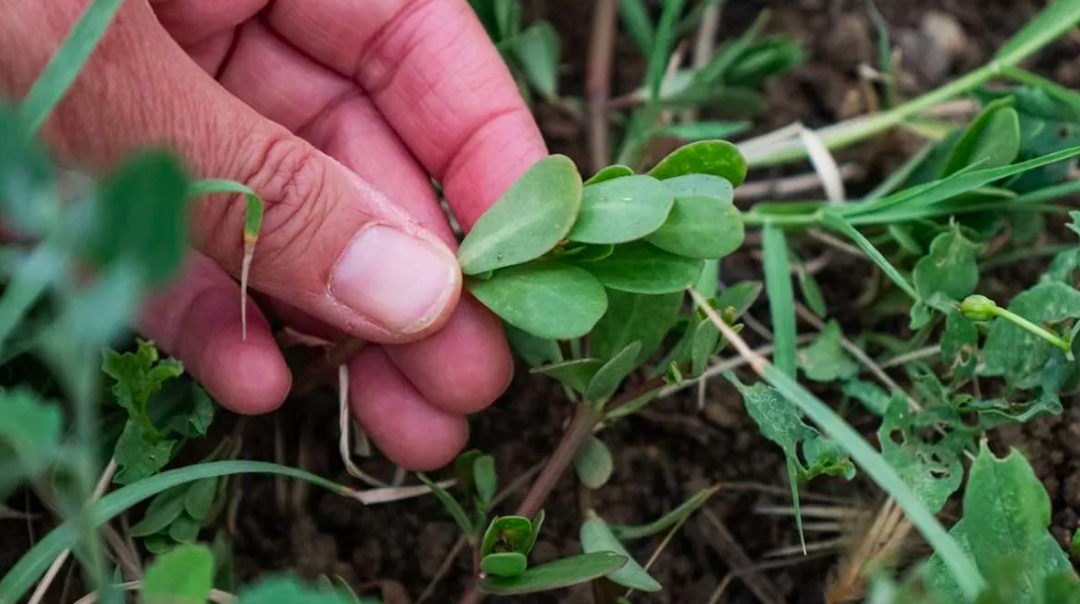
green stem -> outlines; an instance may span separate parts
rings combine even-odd
[[[1006,309],[996,305],[990,312],[995,316],[1007,320],[1030,333],[1043,339],[1064,351],[1068,360],[1074,361],[1071,344],[1060,336]]]

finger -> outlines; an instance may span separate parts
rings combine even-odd
[[[382,343],[416,340],[441,327],[450,315],[460,293],[461,278],[455,257],[442,242],[366,182],[284,128],[263,117],[222,89],[169,39],[145,4],[127,3],[50,124],[49,134],[57,149],[68,158],[108,162],[132,150],[152,144],[167,143],[189,159],[200,176],[230,178],[251,186],[268,201],[262,234],[251,272],[252,287],[293,305],[351,334]],[[244,208],[237,200],[210,198],[197,203],[193,226],[195,246],[236,276],[243,256],[241,237]],[[15,21],[44,19],[30,12]],[[37,61],[37,42],[31,55]]]
[[[239,302],[240,292],[237,283],[206,257],[193,252],[183,275],[165,291],[157,293],[144,308],[137,322],[139,332],[155,342],[160,349],[182,361],[187,372],[203,385],[212,398],[233,411],[244,414],[260,414],[274,410],[286,399],[291,383],[291,375],[271,332],[268,322],[255,304],[249,301],[247,311],[247,340],[243,338]]]
[[[349,364],[350,386],[350,401],[354,413],[364,426],[366,433],[389,459],[408,469],[418,471],[437,469],[451,462],[467,441],[468,427],[464,417],[448,413],[429,404],[424,398],[389,360],[379,347],[367,347]]]
[[[220,83],[248,104],[299,134],[407,208],[426,227],[453,242],[448,226],[427,178],[398,137],[356,84],[301,55],[259,22],[245,24],[238,33],[228,64],[221,69]],[[431,337],[407,345],[386,347],[387,355],[428,401],[456,414],[474,412],[491,404],[507,386],[512,374],[512,362],[499,321],[472,298],[464,298],[445,327]],[[297,80],[307,83],[302,87],[288,86]]]
[[[429,172],[442,182],[448,199],[462,225],[467,228],[532,164],[545,155],[544,143],[536,125],[502,59],[465,0],[381,0],[370,2],[353,2],[345,0],[278,0],[267,7],[267,22],[300,50],[356,81],[369,92],[379,110]]]

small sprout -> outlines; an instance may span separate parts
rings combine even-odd
[[[985,321],[995,317],[1006,320],[1036,336],[1040,337],[1062,350],[1070,362],[1074,360],[1071,343],[1053,332],[1007,309],[1002,308],[989,298],[979,295],[973,295],[968,297],[961,303],[960,312],[966,318],[979,321]]]
[[[975,321],[988,321],[994,317],[999,309],[996,303],[992,300],[982,295],[971,295],[964,299],[960,306],[960,312],[967,319]]]

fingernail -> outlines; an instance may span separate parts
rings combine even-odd
[[[408,334],[422,330],[442,315],[458,288],[460,280],[460,270],[455,258],[448,250],[385,225],[375,225],[366,228],[353,240],[341,255],[332,271],[330,289],[334,297],[360,314],[395,333]]]

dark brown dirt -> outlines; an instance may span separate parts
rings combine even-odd
[[[754,514],[753,506],[760,503],[788,504],[783,458],[778,449],[761,437],[728,383],[717,379],[708,385],[705,408],[699,410],[692,390],[655,403],[648,413],[623,421],[603,434],[617,462],[611,483],[592,495],[592,506],[613,522],[640,523],[655,519],[701,488],[720,482],[752,483],[781,490],[779,495],[737,488],[724,489],[708,506],[752,560],[761,560],[769,550],[798,544],[791,518]],[[233,536],[237,571],[243,582],[265,572],[294,569],[305,576],[339,575],[357,587],[380,579],[400,582],[414,599],[434,577],[457,537],[456,528],[431,497],[367,508],[334,495],[288,483],[280,494],[273,479],[245,478],[233,482],[240,494]],[[722,35],[741,32],[764,8],[773,11],[771,30],[793,36],[807,45],[808,65],[769,88],[769,111],[755,126],[761,132],[797,120],[816,127],[866,111],[868,102],[856,66],[874,61],[876,34],[863,0],[729,0],[724,10]],[[909,96],[981,64],[1003,40],[1041,7],[1038,0],[876,0],[904,54],[902,92]],[[553,449],[570,410],[557,387],[522,373],[498,406],[473,418],[471,444],[495,454],[502,486],[538,463]],[[280,428],[286,461],[322,474],[349,481],[336,455],[336,411],[329,397],[295,402],[273,417],[244,420],[245,458],[275,460],[274,433]],[[1071,407],[1063,417],[1004,432],[1002,439],[1025,450],[1054,499],[1054,534],[1065,540],[1080,518],[1080,407]],[[665,591],[635,602],[704,603],[731,568],[731,552],[721,547],[698,518],[677,534],[651,569]],[[553,21],[562,35],[565,58],[564,91],[581,93],[592,3],[575,0],[530,0],[528,9]],[[549,500],[543,539],[535,553],[536,562],[576,553],[580,501],[573,482],[567,477]],[[761,573],[787,603],[820,603],[824,579],[837,561],[832,555]],[[867,265],[839,257],[819,277],[830,309],[844,322],[858,321],[860,310],[850,304],[862,292]],[[588,158],[581,127],[561,111],[541,105],[537,111],[553,151],[566,153],[585,165]],[[1066,39],[1032,66],[1068,85],[1080,85],[1080,44]],[[869,168],[869,180],[896,164],[908,147],[903,137],[889,137],[841,156],[858,159]],[[29,545],[25,523],[0,519],[0,573]],[[641,63],[631,42],[620,39],[614,94],[626,93],[640,81]],[[876,492],[859,478],[853,483],[825,479],[812,488],[841,495],[857,506],[873,506]],[[453,602],[464,587],[471,563],[462,553],[429,602]],[[760,265],[750,254],[727,258],[722,272],[729,281],[760,278]],[[995,273],[996,287],[1006,291],[1027,287],[1036,278],[1037,264],[1030,271]],[[513,601],[544,603],[591,602],[587,587]],[[758,602],[744,580],[735,580],[720,601],[729,604]],[[642,561],[651,554],[659,538],[632,544],[631,553]],[[371,460],[364,467],[387,478],[392,468]],[[766,318],[768,309],[759,302],[752,315]],[[927,26],[928,10],[940,16]],[[47,528],[34,522],[38,535]],[[501,510],[512,510],[513,497]],[[231,430],[232,420],[217,428]]]

